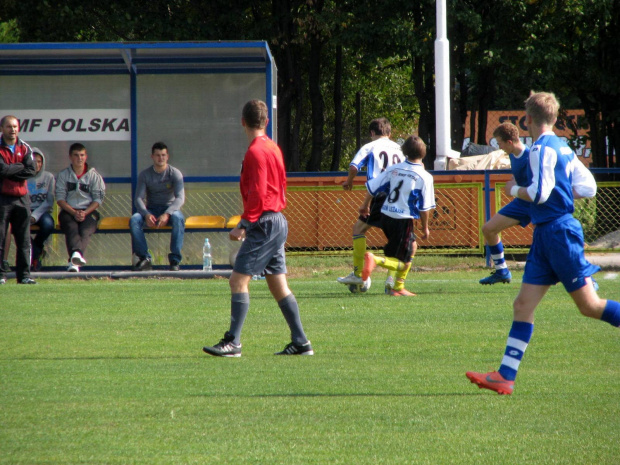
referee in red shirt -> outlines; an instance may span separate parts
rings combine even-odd
[[[251,100],[243,106],[241,122],[249,142],[249,147],[244,157],[240,179],[240,188],[244,210],[239,224],[230,233],[230,240],[243,241],[237,256],[229,282],[231,290],[231,324],[223,339],[213,346],[202,348],[209,355],[228,357],[241,357],[240,335],[249,307],[249,283],[253,275],[264,275],[270,290],[290,328],[292,341],[278,355],[313,355],[314,351],[305,334],[301,323],[297,301],[288,286],[286,275],[285,251],[284,247],[288,232],[287,220],[281,212],[286,206],[286,175],[281,149],[264,133],[268,122],[268,109],[265,103],[259,100]]]

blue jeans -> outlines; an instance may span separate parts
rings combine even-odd
[[[45,212],[41,216],[35,224],[39,227],[39,229],[32,240],[32,260],[38,259],[43,251],[44,245],[45,242],[54,229],[54,221],[52,217],[49,213]]]
[[[172,228],[170,244],[170,252],[168,256],[170,264],[176,264],[180,263],[182,259],[181,250],[183,246],[185,222],[185,218],[181,212],[177,210],[171,214],[168,223]],[[132,240],[132,250],[139,258],[152,258],[148,251],[148,247],[143,229],[145,226],[145,221],[143,217],[140,213],[135,213],[130,220],[130,232]],[[166,212],[167,206],[149,207],[149,210],[156,218]]]

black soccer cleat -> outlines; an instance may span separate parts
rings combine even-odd
[[[148,257],[143,257],[145,258],[140,258],[140,260],[136,263],[134,267],[133,266],[134,271],[148,271],[152,269],[152,259]]]
[[[287,345],[282,352],[277,352],[273,355],[315,355],[311,345],[310,341],[307,341],[306,343],[299,345],[292,342]]]
[[[220,342],[210,347],[206,346],[202,348],[204,352],[210,355],[224,357],[241,357],[241,344],[237,345],[233,343],[234,339],[233,335],[227,332],[226,331],[224,338],[220,340]]]

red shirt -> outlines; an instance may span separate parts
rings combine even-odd
[[[242,218],[252,222],[257,221],[263,212],[268,211],[278,212],[286,208],[286,174],[281,150],[268,136],[264,135],[255,138],[251,143],[243,159],[240,181],[240,188],[244,210]]]

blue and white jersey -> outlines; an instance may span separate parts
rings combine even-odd
[[[366,187],[370,194],[374,196],[380,192],[388,193],[381,210],[382,214],[395,218],[405,219],[409,218],[420,219],[420,211],[425,211],[435,208],[434,184],[432,175],[425,170],[423,165],[407,161],[391,166],[377,177],[368,181]]]
[[[349,166],[355,166],[359,172],[365,167],[367,174],[367,180],[373,179],[392,165],[403,162],[405,158],[402,152],[400,145],[386,137],[381,137],[363,146],[354,157]]]
[[[552,132],[546,132],[540,136],[530,149],[530,167],[532,175],[531,183],[527,188],[528,194],[532,200],[530,211],[533,224],[540,224],[555,220],[567,214],[572,214],[574,210],[573,185],[573,176],[576,170],[581,174],[580,167],[576,164],[580,162],[575,154],[566,143]],[[585,179],[579,179],[580,183],[590,184],[594,181],[592,176],[591,180]],[[594,193],[597,186],[594,182]]]
[[[529,171],[529,153],[530,149],[526,146],[525,148],[519,155],[509,154],[511,165],[511,170],[518,186],[526,186],[530,185],[531,181],[531,177]]]

